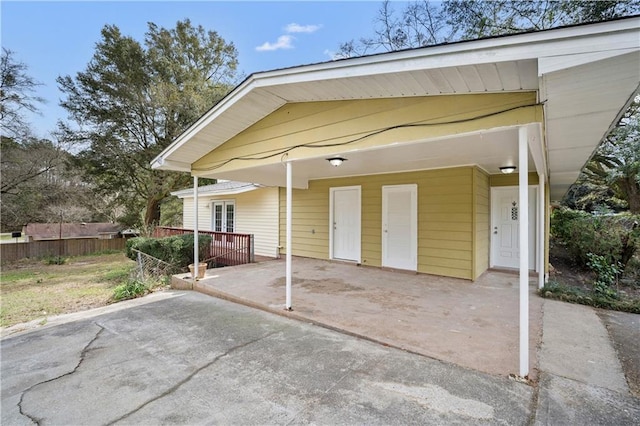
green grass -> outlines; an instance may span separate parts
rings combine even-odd
[[[6,327],[19,323],[44,318],[49,315],[73,312],[106,305],[113,302],[114,287],[127,280],[135,263],[127,258],[121,251],[116,254],[70,257],[64,265],[48,265],[41,261],[26,261],[4,266],[0,272],[0,327]]]

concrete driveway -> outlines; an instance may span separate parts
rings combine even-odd
[[[293,264],[293,312],[283,312],[285,297],[284,261],[272,261],[208,270],[205,278],[195,283],[195,289],[210,295],[322,325],[390,346],[403,349],[479,371],[506,377],[519,371],[519,276],[513,273],[490,271],[474,282],[466,280],[387,270],[329,261],[295,257]],[[537,380],[537,354],[542,332],[542,299],[536,295],[536,278],[531,278],[530,283],[529,377]],[[192,283],[182,277],[187,289]],[[180,277],[173,277],[176,284]]]
[[[297,423],[338,424],[529,424],[534,409],[534,388],[524,384],[387,347],[291,319],[281,317],[193,292],[167,292],[74,316],[73,321],[54,324],[5,338],[1,342],[1,423],[5,425],[192,424],[282,424]]]

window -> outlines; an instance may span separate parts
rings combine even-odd
[[[235,232],[235,201],[214,201],[212,204],[212,230],[216,232],[228,232],[232,233]]]

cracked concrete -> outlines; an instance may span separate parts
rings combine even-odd
[[[238,345],[231,348],[195,370],[182,380],[178,382],[173,386],[155,397],[147,401],[138,407],[109,423],[110,424],[115,424],[126,419],[142,409],[146,406],[163,398],[175,392],[183,385],[191,380],[194,376],[207,368],[211,367],[215,363],[222,358],[229,355],[235,351],[241,349],[275,334],[275,332],[271,332],[266,335]]]
[[[33,416],[26,412],[23,408],[23,401],[26,394],[31,391],[38,386],[48,383],[52,382],[61,378],[75,373],[79,368],[83,362],[88,351],[91,345],[97,340],[100,335],[104,330],[104,328],[97,324],[96,324],[99,328],[95,335],[85,346],[80,352],[78,362],[72,371],[67,372],[56,377],[51,378],[35,384],[31,386],[22,392],[18,404],[19,412],[24,416],[30,419],[34,423],[39,425],[42,419],[37,418]]]
[[[20,414],[18,404],[21,394],[23,411],[40,424],[238,424],[341,423],[394,424],[459,424],[472,422],[488,424],[527,424],[531,415],[532,388],[526,385],[376,344],[300,322],[272,315],[196,293],[177,293],[176,297],[8,338],[2,340],[2,424],[32,424],[30,419]]]

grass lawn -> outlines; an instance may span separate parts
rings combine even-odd
[[[41,318],[44,324],[47,316],[75,312],[106,305],[111,302],[114,288],[127,279],[131,270],[135,264],[122,253],[113,254],[86,256],[70,258],[64,265],[47,265],[44,261],[28,260],[3,266],[0,272],[0,327],[5,327]]]

